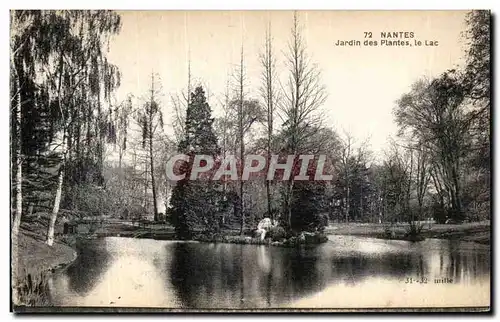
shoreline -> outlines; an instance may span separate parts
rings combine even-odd
[[[389,229],[388,224],[345,223],[329,224],[320,235],[335,235],[356,236],[390,240],[400,240],[412,242],[416,242],[424,240],[428,238],[438,239],[466,241],[486,245],[490,245],[491,237],[491,227],[489,222],[474,222],[476,223],[453,224],[437,224],[425,225],[420,235],[412,237],[406,235],[408,224],[396,224]],[[84,238],[123,237],[160,240],[180,241],[184,239],[177,239],[172,226],[165,229],[129,229],[132,227],[115,226],[96,233],[80,236]],[[201,242],[214,243],[251,244],[281,246],[289,247],[291,245],[282,245],[284,240],[276,241],[267,240],[262,241],[247,235],[241,237],[236,231],[230,230],[226,230],[216,234],[204,234],[200,232],[188,240]],[[314,242],[307,242],[304,244],[322,244],[321,240]],[[71,234],[69,238],[75,238]]]
[[[429,226],[426,225],[422,231],[421,236],[425,239],[431,238],[435,239],[454,240],[472,242],[484,245],[491,245],[491,227],[489,222],[481,222],[477,223],[455,224],[433,224]],[[390,230],[394,232],[393,237],[387,236],[385,230],[384,224],[373,224],[369,225],[363,224],[346,224],[342,223],[328,226],[325,230],[325,234],[330,235],[358,236],[390,240],[400,240],[411,241],[409,238],[404,236],[407,225],[404,224],[395,226]]]
[[[36,234],[23,229],[21,229],[19,239],[20,239],[19,258],[19,277],[21,281],[26,278],[29,274],[32,276],[38,276],[58,270],[66,268],[74,262],[78,256],[77,250],[72,246],[57,238],[52,246],[47,246],[43,238]]]
[[[18,276],[11,288],[15,287],[18,291],[17,299],[11,298],[11,304],[16,312],[18,307],[33,306],[38,306],[47,304],[47,298],[45,294],[51,275],[57,271],[65,269],[75,262],[78,257],[78,253],[74,246],[57,237],[52,246],[48,246],[43,235],[40,231],[36,232],[28,229],[21,229],[19,233],[18,265],[17,270]]]

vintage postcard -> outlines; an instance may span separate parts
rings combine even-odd
[[[13,312],[169,312],[174,311],[247,312],[356,311],[393,310],[490,311],[491,295],[490,21],[491,13],[485,10],[453,11],[94,11],[10,10],[11,299]]]

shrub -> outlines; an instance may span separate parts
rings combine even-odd
[[[267,238],[271,238],[272,241],[280,241],[286,238],[286,232],[284,228],[280,226],[276,226],[278,227],[273,227],[267,232],[266,237]]]
[[[422,232],[424,225],[417,222],[411,221],[407,229],[406,228],[405,238],[411,241],[420,241],[426,239],[422,236]]]
[[[384,231],[383,238],[391,239],[395,239],[396,238],[396,234],[392,225],[387,225],[385,226],[384,227]]]
[[[315,233],[313,234],[304,234],[304,238],[303,243],[308,245],[319,244],[324,243],[328,241],[328,238],[325,234],[321,233]]]

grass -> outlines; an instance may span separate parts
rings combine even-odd
[[[46,226],[43,221],[22,223],[19,235],[18,247],[19,264],[17,268],[19,277],[18,284],[19,301],[18,305],[23,305],[38,306],[47,304],[46,293],[47,284],[50,271],[66,265],[75,259],[76,254],[73,248],[69,244],[56,239],[52,247],[46,244]]]
[[[30,306],[41,306],[48,305],[49,301],[47,296],[48,280],[48,274],[45,272],[41,272],[36,275],[29,274],[24,277],[20,282],[18,289],[19,305]]]
[[[480,222],[457,224],[425,224],[421,233],[422,237],[427,238],[449,239],[475,242],[483,244],[490,244],[491,226],[489,221]],[[347,235],[371,237],[389,239],[386,234],[387,224],[377,224],[371,223],[367,224],[357,223],[336,223],[325,228],[325,234],[342,235]],[[399,224],[390,228],[394,233],[396,239],[402,238],[408,230],[408,224]]]

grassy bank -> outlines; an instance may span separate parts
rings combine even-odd
[[[45,237],[24,229],[20,231],[19,244],[19,272],[21,276],[29,274],[36,275],[51,270],[69,263],[75,259],[76,253],[74,249],[68,245],[59,241],[54,242],[53,246],[48,246],[45,242]]]
[[[432,238],[456,240],[476,242],[483,244],[490,244],[491,226],[489,221],[487,222],[481,222],[457,224],[426,224],[422,231],[422,237],[427,238]],[[325,234],[342,235],[346,235],[361,236],[386,239],[386,227],[388,226],[383,224],[339,223],[337,224],[332,224],[325,229]],[[394,232],[395,239],[402,239],[408,228],[408,224],[399,224],[393,226],[390,230]]]
[[[48,277],[51,271],[65,266],[75,260],[77,255],[76,251],[67,243],[57,239],[52,246],[48,246],[45,242],[46,238],[43,225],[31,225],[33,226],[22,225],[20,231],[18,248],[19,264],[17,268],[19,279],[16,284],[19,285],[19,301],[18,305],[43,305],[47,304],[46,292]]]

